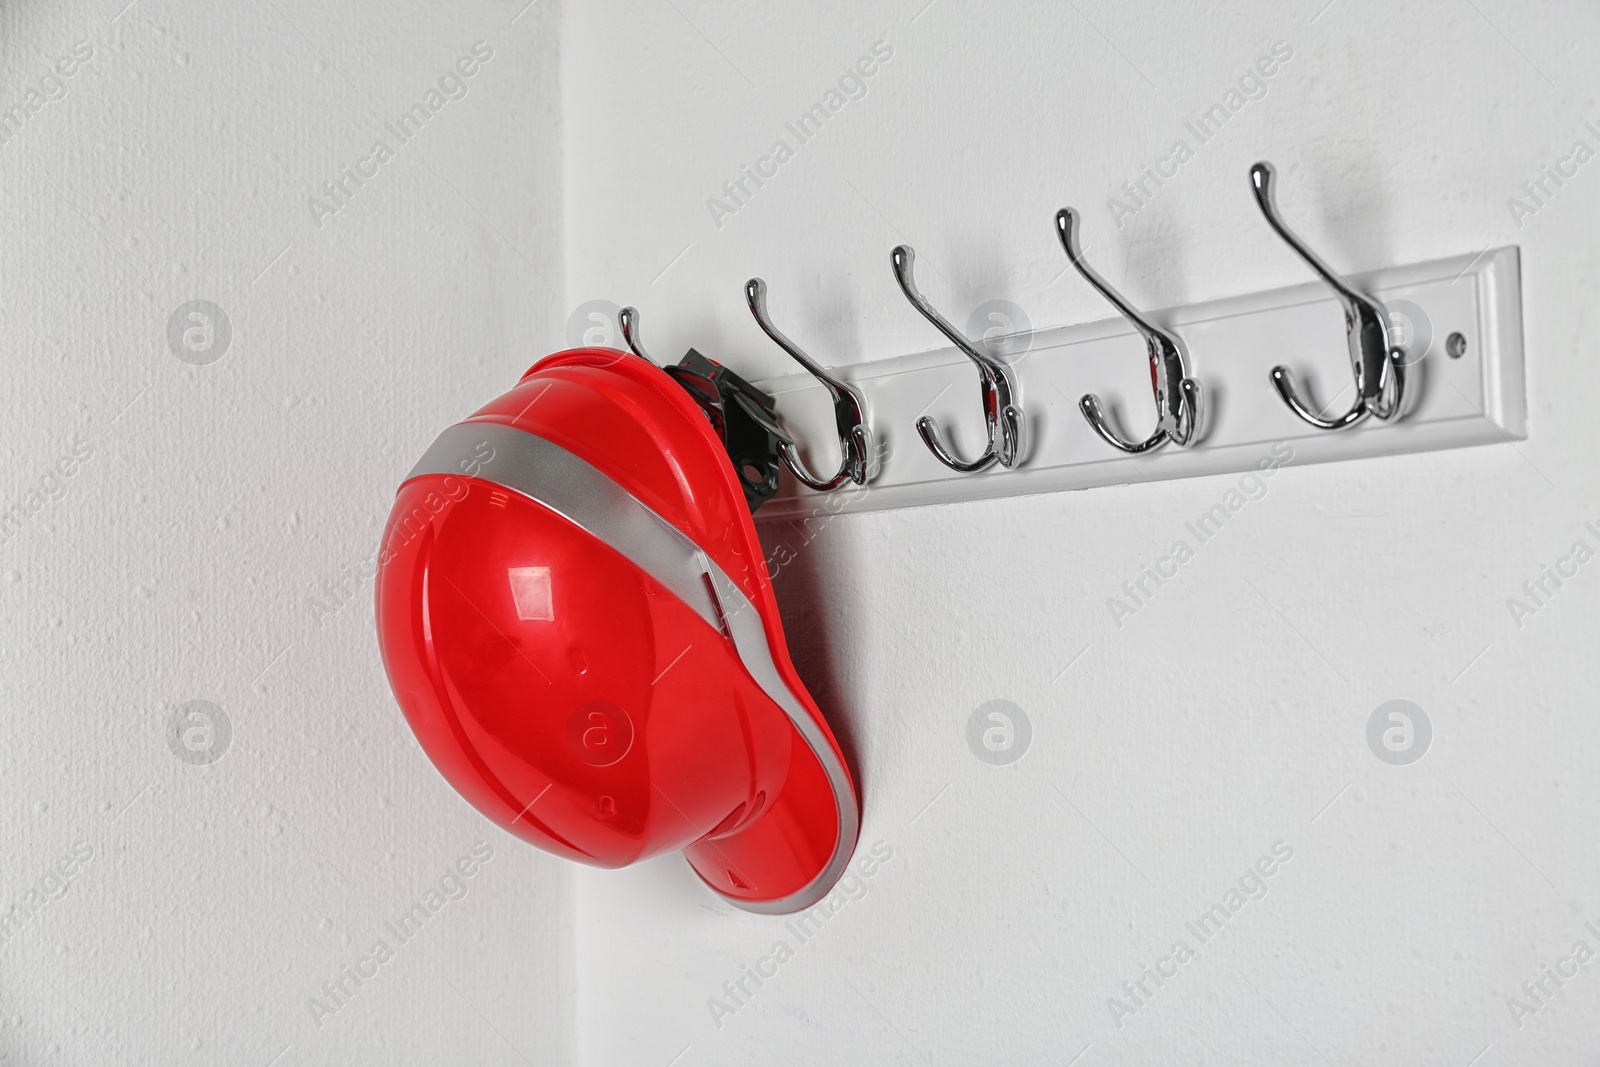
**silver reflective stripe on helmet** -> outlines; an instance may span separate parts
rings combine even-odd
[[[806,908],[825,896],[845,870],[859,829],[859,812],[846,770],[821,727],[784,682],[776,666],[758,610],[741,589],[697,544],[594,465],[555,443],[518,428],[490,422],[464,422],[444,430],[410,472],[406,480],[426,475],[468,476],[506,488],[547,507],[619,552],[699,614],[712,628],[730,637],[744,667],[760,688],[783,709],[825,771],[836,803],[838,831],[833,854],[821,873],[800,891],[782,899],[754,902],[719,894],[743,910],[776,915]],[[487,460],[481,454],[484,443],[493,450]]]

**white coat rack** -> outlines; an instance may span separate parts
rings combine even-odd
[[[987,432],[972,360],[955,346],[828,370],[859,393],[870,421],[876,468],[868,482],[820,494],[789,480],[755,515],[759,522],[814,514],[886,509],[1250,471],[1286,442],[1297,465],[1506,442],[1526,437],[1518,248],[1504,248],[1350,276],[1350,285],[1381,303],[1390,319],[1391,338],[1405,345],[1406,410],[1403,416],[1328,432],[1311,426],[1288,409],[1268,378],[1274,366],[1285,363],[1309,395],[1334,412],[1351,407],[1353,387],[1342,304],[1322,281],[1150,313],[1146,318],[1183,339],[1192,376],[1203,384],[1207,412],[1198,439],[1186,449],[1167,446],[1134,456],[1116,450],[1098,435],[1079,410],[1080,397],[1098,393],[1118,424],[1134,433],[1152,426],[1151,369],[1141,336],[1125,317],[1033,332],[1022,355],[1009,361],[1028,426],[1026,451],[1017,465],[960,474],[939,461],[918,436],[915,425],[923,415],[934,418],[958,454],[980,453]],[[755,382],[774,397],[788,429],[814,468],[831,469],[840,452],[829,395],[809,373]]]

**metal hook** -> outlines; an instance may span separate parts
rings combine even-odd
[[[637,308],[630,305],[620,309],[618,313],[618,323],[624,340],[631,353],[651,364],[657,363],[644,352],[639,335],[639,322],[640,316]]]
[[[835,475],[828,479],[817,478],[806,468],[792,439],[779,441],[779,455],[784,464],[797,479],[812,489],[821,492],[832,491],[848,479],[863,486],[870,478],[871,440],[866,418],[864,398],[855,387],[836,378],[812,359],[772,324],[766,308],[766,285],[761,278],[752,278],[744,285],[747,305],[762,330],[779,346],[825,386],[831,395],[842,454],[841,464]]]
[[[1405,391],[1405,349],[1388,345],[1387,316],[1383,305],[1355,290],[1300,239],[1280,217],[1274,198],[1274,167],[1264,160],[1249,168],[1255,201],[1273,229],[1334,291],[1344,308],[1348,347],[1357,395],[1353,408],[1331,421],[1311,411],[1299,400],[1293,375],[1283,364],[1273,367],[1270,378],[1285,403],[1304,421],[1326,431],[1354,426],[1370,414],[1384,421],[1402,414]]]
[[[930,416],[917,419],[916,427],[924,443],[944,465],[959,472],[970,473],[983,471],[998,461],[1003,467],[1010,468],[1020,463],[1025,453],[1025,419],[1020,403],[1020,391],[1008,366],[981,351],[944,319],[917,290],[913,275],[914,251],[910,246],[900,245],[892,250],[891,261],[897,282],[911,304],[974,363],[979,372],[987,434],[986,451],[977,459],[969,462],[957,458],[944,444],[942,432]]]
[[[1129,442],[1116,433],[1107,423],[1099,398],[1093,394],[1085,394],[1080,401],[1080,410],[1093,429],[1108,443],[1125,452],[1137,454],[1157,448],[1168,440],[1180,448],[1195,443],[1201,422],[1202,391],[1199,383],[1187,375],[1182,345],[1177,337],[1149,322],[1087,264],[1078,243],[1079,216],[1072,208],[1063,208],[1056,215],[1058,235],[1069,260],[1083,278],[1115,307],[1141,334],[1146,343],[1158,420],[1156,431],[1142,442]]]

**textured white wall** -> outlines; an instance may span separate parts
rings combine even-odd
[[[1065,268],[1050,222],[1056,207],[1080,206],[1100,269],[1148,308],[1270,288],[1310,276],[1258,218],[1245,171],[1259,157],[1280,165],[1283,207],[1311,243],[1349,270],[1522,245],[1531,436],[1525,444],[1284,471],[1120,630],[1105,604],[1236,482],[1225,477],[834,520],[813,539],[779,526],[764,534],[799,551],[778,582],[802,673],[851,739],[865,787],[864,846],[883,840],[894,856],[812,939],[719,906],[676,858],[621,872],[582,872],[575,883],[585,1064],[1037,1063],[1134,1064],[1579,1063],[1600,1022],[1600,962],[1561,964],[1578,940],[1600,952],[1600,883],[1594,635],[1600,564],[1587,564],[1519,628],[1506,602],[1579,539],[1600,550],[1590,390],[1600,384],[1592,328],[1600,162],[1588,162],[1530,216],[1506,202],[1581,139],[1600,151],[1589,58],[1600,17],[1592,5],[1298,0],[1288,4],[927,0],[775,6],[680,0],[582,5],[565,23],[567,308],[598,298],[639,304],[655,357],[676,358],[690,343],[755,378],[792,370],[743,310],[740,283],[764,275],[779,324],[827,364],[933,349],[941,340],[898,295],[887,264],[891,245],[909,240],[928,264],[923,289],[959,324],[983,300],[1012,299],[1040,326],[1105,318],[1105,304]],[[1293,57],[1120,231],[1105,204],[1281,40]],[[719,228],[706,204],[881,39],[892,59]],[[989,699],[1013,700],[1032,720],[1032,748],[1008,768],[980,763],[964,741],[969,714]],[[1433,722],[1431,750],[1410,767],[1381,763],[1365,742],[1368,716],[1389,699],[1413,700]],[[1278,843],[1293,856],[1208,944],[1185,930]],[[1118,1027],[1107,1004],[1182,938],[1198,953]],[[1506,1002],[1548,965],[1578,969],[1552,1004],[1517,1021]],[[724,992],[782,939],[794,953],[747,999]],[[1338,333],[1284,343],[1321,346],[1332,382],[1342,366]],[[714,1021],[711,997],[737,1010]]]
[[[0,109],[24,107],[22,130],[0,143],[0,327],[6,343],[0,751],[0,1057],[12,1062],[1014,1063],[1569,1063],[1593,1048],[1600,960],[1518,1025],[1506,1003],[1600,927],[1591,624],[1600,589],[1588,564],[1519,628],[1506,603],[1600,521],[1584,392],[1597,378],[1587,325],[1600,193],[1592,162],[1530,214],[1506,203],[1600,124],[1585,78],[1599,15],[1580,4],[1306,2],[1275,6],[1108,2],[752,5],[516,2],[210,5],[73,1],[0,5]],[[790,371],[741,308],[740,282],[765,275],[779,321],[828,364],[931,348],[939,341],[894,289],[887,249],[908,239],[930,267],[923,287],[957,322],[985,299],[1014,300],[1038,326],[1103,318],[1104,305],[1063,269],[1049,215],[1074,202],[1103,271],[1149,307],[1274,287],[1306,274],[1254,215],[1243,170],[1261,156],[1281,165],[1284,210],[1331,259],[1350,270],[1521,243],[1532,435],[1516,446],[1286,471],[1119,630],[1105,603],[1235,482],[1219,478],[834,520],[815,535],[767,529],[798,554],[778,582],[801,671],[848,737],[866,792],[863,844],[892,854],[814,936],[719,906],[675,857],[616,873],[574,871],[489,829],[427,766],[386,692],[362,576],[396,481],[431,437],[570,334],[567,317],[591,299],[638,303],[658,357],[694,344],[754,377]],[[1119,231],[1105,203],[1280,40],[1294,57]],[[327,219],[306,204],[480,39],[494,56]],[[1425,708],[1435,737],[1421,762],[1394,768],[1367,750],[1367,717],[1395,697]],[[992,698],[1023,707],[1034,735],[1020,762],[990,767],[967,749],[967,718]],[[226,311],[233,338],[214,363],[182,362],[167,340],[173,311],[198,298]],[[784,131],[881,40],[894,52],[810,144]],[[384,930],[482,840],[494,853],[405,945]],[[1186,930],[1280,842],[1294,854],[1206,945]],[[787,135],[794,156],[719,228],[705,202]],[[1106,1004],[1182,938],[1199,952],[1118,1027]],[[306,1003],[385,938],[394,955],[335,1012],[314,1018]],[[190,764],[168,747],[170,717],[191,699],[223,708],[232,738],[191,734]],[[782,939],[793,953],[759,989],[745,975]],[[59,85],[44,78],[81,40],[94,49]]]
[[[173,1064],[566,1063],[572,1058],[570,870],[488,826],[431,769],[394,706],[377,655],[367,568],[398,480],[438,431],[508,385],[547,345],[562,302],[556,5],[479,1],[214,4],[180,0],[17,2],[0,4],[0,110],[21,106],[20,131],[0,142],[0,333],[4,342],[0,576],[0,1062]],[[168,343],[169,317],[195,298],[222,308],[232,339],[181,361]],[[188,738],[212,763],[181,762],[166,740],[170,715],[191,699],[219,705],[232,731]],[[384,130],[481,41],[493,55],[439,94],[437,111],[406,144]],[[324,216],[307,197],[363,159],[372,177]],[[406,943],[385,928],[415,901],[438,908]],[[349,966],[372,975],[341,1004],[321,989]],[[80,40],[92,55],[61,82],[46,78]],[[476,846],[493,852],[466,880],[451,871]],[[393,958],[363,964],[381,939]]]

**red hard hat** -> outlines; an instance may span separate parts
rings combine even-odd
[[[806,908],[826,894],[843,871],[856,842],[860,815],[855,787],[834,736],[793,669],[743,486],[716,430],[679,381],[643,359],[606,348],[558,352],[534,365],[516,387],[440,436],[400,486],[380,552],[376,599],[379,639],[389,680],[410,726],[435,766],[470,803],[508,831],[549,851],[600,867],[622,866],[668,850],[682,849],[696,873],[719,895],[745,909],[773,914]]]

